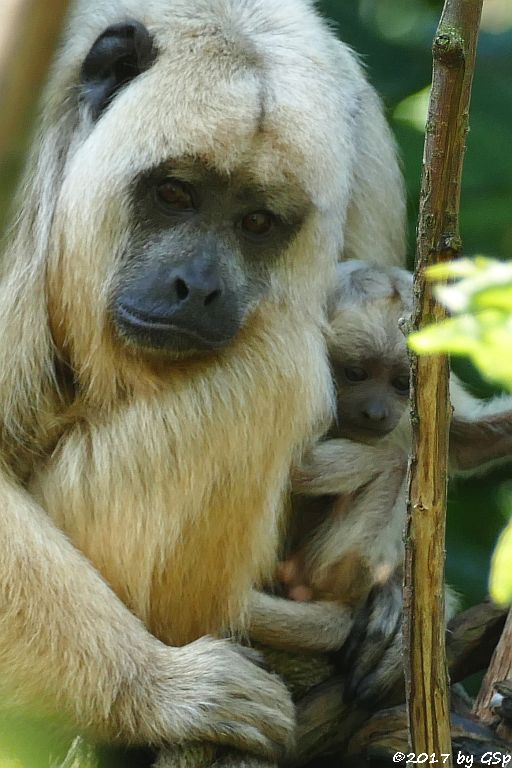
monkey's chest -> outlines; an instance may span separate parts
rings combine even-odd
[[[211,481],[193,484],[190,478],[184,482],[170,473],[166,477],[159,474],[112,471],[107,484],[99,472],[94,479],[78,462],[73,473],[69,464],[52,463],[33,478],[31,491],[54,521],[101,574],[124,603],[161,639],[172,644],[185,643],[205,634],[218,634],[242,628],[245,603],[249,590],[272,565],[276,548],[278,497],[248,481],[233,484],[233,477],[211,480],[207,470],[197,475]]]

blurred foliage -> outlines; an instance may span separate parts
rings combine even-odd
[[[486,0],[473,90],[467,158],[465,163],[461,217],[461,229],[467,254],[479,252],[508,257],[512,254],[512,155],[510,151],[512,116],[512,3],[508,0]],[[423,119],[418,120],[418,110],[408,109],[406,101],[419,95],[429,86],[431,79],[431,46],[443,3],[423,0],[323,0],[319,7],[337,22],[340,37],[360,53],[372,82],[383,96],[402,155],[409,199],[409,241],[413,250],[423,148],[423,126],[428,101],[423,98]]]
[[[409,346],[416,354],[428,354],[443,353],[468,356],[485,378],[498,383],[512,393],[512,295],[512,264],[479,257],[446,263],[435,264],[426,270],[427,278],[434,281],[455,281],[448,284],[444,282],[433,289],[436,297],[449,311],[452,316],[444,321],[431,325],[411,334],[408,339]],[[512,518],[501,537],[492,560],[490,583],[490,594],[496,602],[506,604],[512,603]],[[505,506],[510,515],[512,509],[512,495],[504,490]]]
[[[512,346],[512,264],[480,257],[448,263],[437,264],[427,269],[426,274],[430,280],[440,280],[459,279],[455,283],[438,285],[434,289],[435,296],[449,311],[451,316],[443,322],[428,326],[410,335],[408,341],[412,350],[418,354],[444,353],[468,356],[484,377],[512,391],[512,356],[508,353]]]
[[[443,3],[433,0],[321,0],[318,7],[332,20],[342,39],[358,51],[372,81],[383,97],[401,152],[408,193],[410,260],[412,266],[423,143],[423,131],[431,72],[431,44]],[[512,117],[512,4],[509,0],[487,0],[484,4],[484,25],[480,41],[471,112],[471,123],[463,187],[461,229],[467,254],[481,252],[506,258],[512,256],[512,154],[510,150]],[[486,597],[490,554],[504,523],[500,502],[500,481],[510,477],[507,469],[486,480],[459,481],[449,489],[448,552],[448,579],[462,593],[464,605]],[[0,768],[47,768],[50,752],[56,765],[62,756],[62,742],[54,738],[46,725],[35,724],[28,729],[20,729],[18,722],[0,715]],[[14,184],[23,161],[31,129],[28,125],[26,132],[0,168],[0,229],[5,222]],[[466,374],[475,392],[490,392],[466,365],[457,368]],[[129,759],[110,756],[101,763],[113,768],[116,759],[126,768]]]
[[[508,605],[512,603],[512,503],[512,492],[504,490],[504,506],[511,518],[507,526],[501,535],[492,559],[490,582],[490,592],[493,599],[497,604]]]

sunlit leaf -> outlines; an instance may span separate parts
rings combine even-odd
[[[444,279],[459,277],[459,281],[453,284],[438,286],[435,290],[437,298],[455,315],[450,319],[410,335],[408,341],[410,348],[418,354],[444,353],[468,356],[486,379],[512,389],[512,288],[512,265],[482,257],[471,260],[466,259],[451,263],[436,265],[427,270],[429,278]]]
[[[411,349],[418,354],[450,353],[455,354],[472,354],[480,345],[481,327],[475,317],[468,315],[462,315],[437,324],[428,326],[420,331],[410,334],[408,338],[408,344]]]
[[[482,309],[490,308],[503,309],[507,311],[512,311],[512,265],[482,257],[478,257],[472,260],[464,259],[459,262],[451,262],[432,266],[426,270],[427,277],[432,281],[462,278],[454,284],[438,286],[435,290],[435,295],[452,313],[469,312],[477,312]]]
[[[426,278],[433,281],[444,280],[454,278],[463,278],[472,277],[479,274],[488,268],[493,261],[485,257],[476,257],[471,259],[467,258],[449,262],[443,262],[429,266],[425,271]]]
[[[508,605],[512,603],[512,518],[507,527],[500,538],[492,559],[490,582],[490,594],[493,601],[500,605]],[[509,497],[509,507],[512,511],[512,497]]]
[[[504,284],[483,289],[475,294],[473,301],[476,309],[494,308],[512,314],[512,281]]]

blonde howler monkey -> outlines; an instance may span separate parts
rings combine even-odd
[[[401,263],[404,255],[403,194],[395,149],[378,100],[353,53],[335,37],[308,0],[149,0],[79,0],[73,7],[45,96],[37,139],[18,198],[19,206],[3,262],[0,283],[0,682],[3,704],[56,712],[75,727],[107,742],[163,744],[202,739],[268,755],[281,754],[293,734],[293,708],[283,684],[253,663],[253,653],[222,638],[246,629],[251,589],[273,573],[290,469],[325,427],[333,402],[324,335],[326,298],[338,259],[359,253],[372,262]]]

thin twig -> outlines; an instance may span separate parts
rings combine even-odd
[[[409,477],[409,497],[406,536],[404,639],[406,684],[411,752],[440,755],[451,754],[448,684],[445,650],[444,612],[444,576],[447,464],[450,413],[448,387],[448,360],[443,355],[412,360],[412,406],[413,446]],[[455,257],[461,249],[458,225],[461,179],[477,38],[483,0],[446,0],[433,47],[433,80],[425,143],[416,258],[414,329],[444,319],[444,311],[434,300],[430,286],[424,280],[425,266]]]

